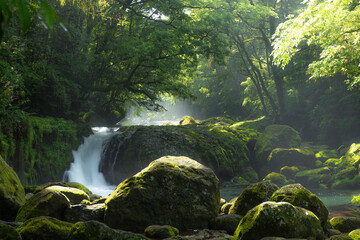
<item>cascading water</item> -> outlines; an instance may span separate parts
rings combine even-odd
[[[84,139],[84,143],[78,147],[77,151],[73,151],[73,155],[74,161],[70,166],[69,170],[65,172],[64,176],[64,180],[72,182],[78,182],[84,185],[90,189],[94,193],[103,196],[107,196],[114,190],[116,186],[112,186],[108,184],[105,180],[104,176],[99,170],[99,166],[101,158],[101,154],[103,150],[103,143],[108,139],[117,133],[112,129],[103,127],[101,128],[93,128],[94,133],[88,137]]]

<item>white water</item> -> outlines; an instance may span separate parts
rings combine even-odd
[[[79,146],[77,150],[72,152],[73,154],[74,162],[70,164],[70,169],[64,173],[64,178],[67,177],[69,182],[78,182],[82,184],[88,188],[94,193],[104,197],[112,193],[116,186],[109,185],[106,181],[103,174],[99,170],[99,166],[101,158],[101,154],[103,149],[103,142],[108,139],[117,133],[112,129],[103,127],[101,128],[94,128],[91,130],[95,133],[84,139],[84,143]]]

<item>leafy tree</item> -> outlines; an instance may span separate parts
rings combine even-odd
[[[358,87],[360,82],[359,57],[360,21],[359,23],[360,13],[359,1],[351,0],[336,0],[332,1],[310,0],[307,3],[307,8],[295,18],[290,19],[279,25],[275,35],[274,48],[273,54],[275,63],[284,67],[290,62],[294,55],[307,48],[307,47],[318,48],[317,54],[315,60],[308,65],[308,72],[314,80],[323,77],[332,77],[341,74],[347,77],[347,82],[350,88]]]

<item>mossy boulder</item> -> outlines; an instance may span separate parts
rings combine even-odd
[[[264,116],[261,117],[257,119],[243,121],[234,123],[234,124],[230,126],[233,128],[249,129],[253,129],[259,132],[263,132],[267,126],[271,125],[271,120],[270,120]]]
[[[24,189],[28,190],[25,192],[30,192],[35,194],[46,188],[53,186],[58,186],[75,188],[83,191],[88,195],[92,194],[92,193],[87,187],[80,183],[74,182],[50,182],[35,186],[28,186]]]
[[[331,158],[338,158],[339,156],[338,152],[336,151],[338,150],[333,149],[329,150],[331,149],[323,149],[325,150],[321,150],[317,152],[316,151],[315,157],[321,161],[323,162]]]
[[[298,172],[295,176],[295,181],[307,187],[318,188],[320,185],[325,184],[323,185],[328,185],[331,179],[331,170],[327,167],[321,167],[323,168],[319,168],[302,171]]]
[[[68,240],[105,240],[109,239],[114,240],[143,240],[148,239],[142,235],[120,230],[116,230],[111,228],[104,224],[96,221],[87,221],[85,222],[81,222],[75,223],[72,227],[70,231]]]
[[[324,227],[328,218],[328,214],[329,214],[328,210],[322,201],[314,194],[300,184],[290,184],[283,187],[274,192],[269,201],[280,202],[289,202],[295,206],[304,208],[314,213],[320,220]]]
[[[104,150],[100,165],[100,169],[109,183],[117,185],[127,178],[132,176],[147,166],[150,162],[163,156],[186,156],[199,162],[212,169],[220,179],[229,180],[236,176],[240,176],[251,182],[257,181],[257,175],[251,166],[249,159],[250,153],[245,142],[246,136],[242,132],[223,127],[201,126],[188,125],[184,126],[134,126],[120,129],[121,133],[114,136],[105,143]]]
[[[16,230],[15,228],[9,225],[5,224],[4,224],[0,222],[0,239],[3,240],[20,240],[22,239],[20,235]]]
[[[225,204],[221,206],[221,211],[219,212],[226,214],[228,214],[231,207],[232,207],[233,203],[225,203]]]
[[[70,202],[67,197],[63,194],[59,192],[52,191],[52,190],[45,189],[30,197],[20,209],[16,217],[16,221],[20,222],[24,222],[28,219],[40,216],[50,216],[56,218],[61,219],[66,208],[70,207]]]
[[[285,184],[287,179],[286,178],[285,176],[279,173],[273,172],[269,173],[263,180],[264,181],[269,181],[279,186],[281,186]]]
[[[225,117],[212,117],[207,119],[200,122],[200,125],[204,125],[211,126],[215,125],[220,126],[229,126],[235,123],[234,119],[228,116],[223,116]]]
[[[17,230],[20,234],[23,240],[47,240],[51,239],[62,240],[69,240],[68,237],[72,228],[72,224],[67,222],[62,221],[55,218],[42,216],[38,217],[32,218],[24,222]]]
[[[111,195],[106,199],[105,219],[105,223],[111,227],[132,231],[143,232],[146,227],[150,225],[170,225],[176,227],[180,230],[202,228],[206,228],[210,220],[218,215],[219,210],[220,196],[218,179],[212,170],[197,162],[186,157],[178,157],[166,156],[154,161],[146,168],[137,174],[121,183]]]
[[[298,173],[300,171],[298,167],[294,166],[285,166],[280,169],[280,174],[284,175],[287,179],[294,179],[297,172]]]
[[[265,182],[260,182],[253,184],[250,185],[244,189],[242,193],[238,196],[232,207],[230,208],[229,213],[230,214],[237,214],[241,216],[243,216],[251,209],[261,203],[269,200],[273,193],[278,189],[277,185],[267,181],[263,181]]]
[[[267,170],[266,165],[267,167],[267,160],[272,150],[276,148],[297,148],[300,146],[301,140],[299,133],[294,129],[289,126],[285,125],[270,125],[265,128],[264,132],[258,137],[255,147],[256,162],[253,162],[259,170],[263,172]],[[261,169],[265,167],[265,169]]]
[[[281,202],[277,203],[273,202],[264,202],[250,210],[241,220],[234,234],[234,240],[249,240],[260,239],[269,236],[275,236],[289,238],[303,238],[324,239],[324,234],[319,219],[311,211],[298,207],[286,202]]]
[[[233,235],[239,223],[242,218],[242,216],[235,214],[229,214],[227,215],[220,215],[211,221],[209,225],[210,229],[217,230],[225,230],[228,234]]]
[[[183,116],[179,122],[180,125],[192,125],[197,123],[195,119],[193,117],[189,116],[184,116],[184,118]]]
[[[64,213],[64,220],[70,222],[75,223],[81,221],[88,221],[93,220],[101,222],[105,222],[104,221],[105,203],[100,203],[98,204],[88,205],[80,204],[76,205],[72,205],[71,207],[66,209]]]
[[[151,225],[146,228],[144,232],[146,236],[150,238],[161,239],[167,238],[171,237],[176,236],[179,234],[179,230],[177,228],[167,225]]]
[[[51,190],[57,192],[63,193],[69,200],[72,205],[81,203],[81,201],[85,199],[86,200],[90,201],[90,199],[88,195],[83,191],[79,189],[70,187],[56,186],[51,186],[46,188],[46,189]]]
[[[340,217],[334,217],[330,219],[330,223],[332,227],[333,228],[338,230],[344,233],[347,233],[360,228],[360,218],[356,217],[338,216]]]
[[[360,175],[358,175],[353,178],[347,178],[339,180],[335,180],[335,181],[331,183],[331,188],[334,189],[358,189],[360,184]]]
[[[282,167],[287,166],[304,166],[307,168],[313,168],[315,165],[315,156],[313,152],[311,150],[307,149],[292,148],[288,149],[284,148],[276,148],[271,151],[271,152],[268,158],[268,164],[270,171],[279,172]]]
[[[354,230],[349,233],[349,237],[354,240],[360,240],[360,229],[356,229]]]
[[[23,187],[16,173],[0,156],[0,220],[13,220],[21,206],[25,203],[25,192]]]

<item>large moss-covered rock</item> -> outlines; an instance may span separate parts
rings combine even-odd
[[[321,185],[328,185],[331,179],[331,172],[329,168],[327,167],[321,167],[323,168],[319,168],[302,171],[298,172],[295,176],[295,181],[302,184],[307,187],[317,188]]]
[[[359,240],[360,238],[360,229],[356,229],[354,230],[349,233],[349,237],[354,240]]]
[[[313,168],[315,165],[315,156],[313,152],[311,150],[307,149],[292,148],[288,149],[282,148],[276,148],[271,151],[271,152],[268,158],[268,164],[270,171],[279,172],[282,167],[287,166],[304,166],[307,168]]]
[[[256,174],[250,165],[249,158],[250,154],[244,139],[248,137],[242,131],[224,127],[204,126],[185,125],[187,126],[134,126],[126,128],[121,128],[119,134],[112,137],[105,145],[100,165],[100,171],[104,173],[106,179],[109,183],[117,185],[126,178],[130,177],[143,169],[152,161],[163,156],[171,155],[174,156],[186,156],[197,161],[214,170],[217,176],[222,179],[229,180],[236,176],[240,176],[251,182],[256,181]]]
[[[101,203],[97,204],[87,205],[83,204],[73,205],[69,208],[66,209],[64,213],[64,220],[66,221],[75,223],[81,221],[86,221],[95,220],[101,222],[105,221],[104,220],[105,205],[104,203]]]
[[[32,218],[23,223],[17,230],[20,234],[23,240],[47,240],[51,239],[58,240],[69,240],[68,238],[71,230],[72,224],[67,222],[62,221],[55,218],[42,216],[38,217]]]
[[[338,216],[340,217],[334,217],[330,219],[330,223],[333,228],[338,230],[344,233],[347,233],[359,228],[360,228],[360,218],[356,217]]]
[[[269,201],[280,202],[288,202],[296,206],[304,208],[314,213],[320,220],[324,227],[328,218],[328,214],[329,214],[328,210],[322,201],[314,194],[305,188],[300,184],[292,184],[283,187],[274,192]]]
[[[280,169],[280,174],[282,174],[288,179],[294,179],[296,174],[296,173],[300,171],[298,167],[294,166],[285,166]]]
[[[23,222],[31,218],[41,216],[50,216],[56,218],[61,219],[66,208],[70,207],[70,202],[67,197],[63,194],[59,192],[52,191],[52,190],[45,189],[30,197],[20,209],[16,217],[16,221]]]
[[[180,125],[192,125],[197,123],[195,119],[193,117],[189,116],[184,116],[184,118],[183,116],[179,122]]]
[[[15,228],[9,225],[5,224],[4,224],[0,222],[0,239],[3,240],[21,240],[21,237],[19,233],[17,232]]]
[[[13,220],[21,206],[25,203],[25,192],[23,187],[17,175],[13,169],[9,166],[7,164],[0,156],[0,220]]]
[[[271,120],[270,120],[264,116],[261,117],[253,120],[248,120],[235,123],[230,127],[234,128],[253,129],[259,132],[263,132],[267,126],[271,125]]]
[[[206,228],[209,221],[217,215],[219,211],[220,196],[219,189],[219,181],[213,171],[199,163],[186,157],[175,157],[167,156],[154,161],[146,168],[134,176],[121,183],[105,202],[106,206],[105,215],[105,223],[114,228],[120,228],[126,230],[143,232],[146,227],[150,225],[170,225],[178,228],[181,230],[187,229]]]
[[[274,202],[265,202],[252,209],[244,216],[235,232],[234,237],[235,240],[249,240],[260,239],[269,236],[275,236],[289,238],[301,238],[324,239],[323,231],[319,219],[310,211],[303,208],[293,206],[292,204],[285,202],[276,203]]]
[[[137,240],[148,239],[142,235],[124,231],[118,230],[113,229],[102,223],[95,221],[87,221],[85,222],[79,222],[73,225],[70,231],[68,240],[125,240]]]
[[[51,190],[57,192],[63,193],[69,200],[72,205],[81,203],[82,200],[86,200],[90,201],[90,199],[88,195],[83,191],[79,189],[70,187],[56,186],[51,186],[46,188],[46,189]]]
[[[237,214],[243,216],[251,209],[261,203],[269,200],[273,193],[278,189],[277,185],[267,181],[263,181],[263,182],[256,183],[248,186],[243,191],[236,200],[232,206],[229,211],[229,214]]]
[[[289,126],[283,125],[270,125],[265,128],[264,132],[258,137],[255,147],[256,160],[257,160],[254,164],[260,169],[265,167],[265,169],[260,170],[266,172],[267,160],[272,150],[276,148],[297,148],[300,146],[301,140],[299,133],[295,130]]]

